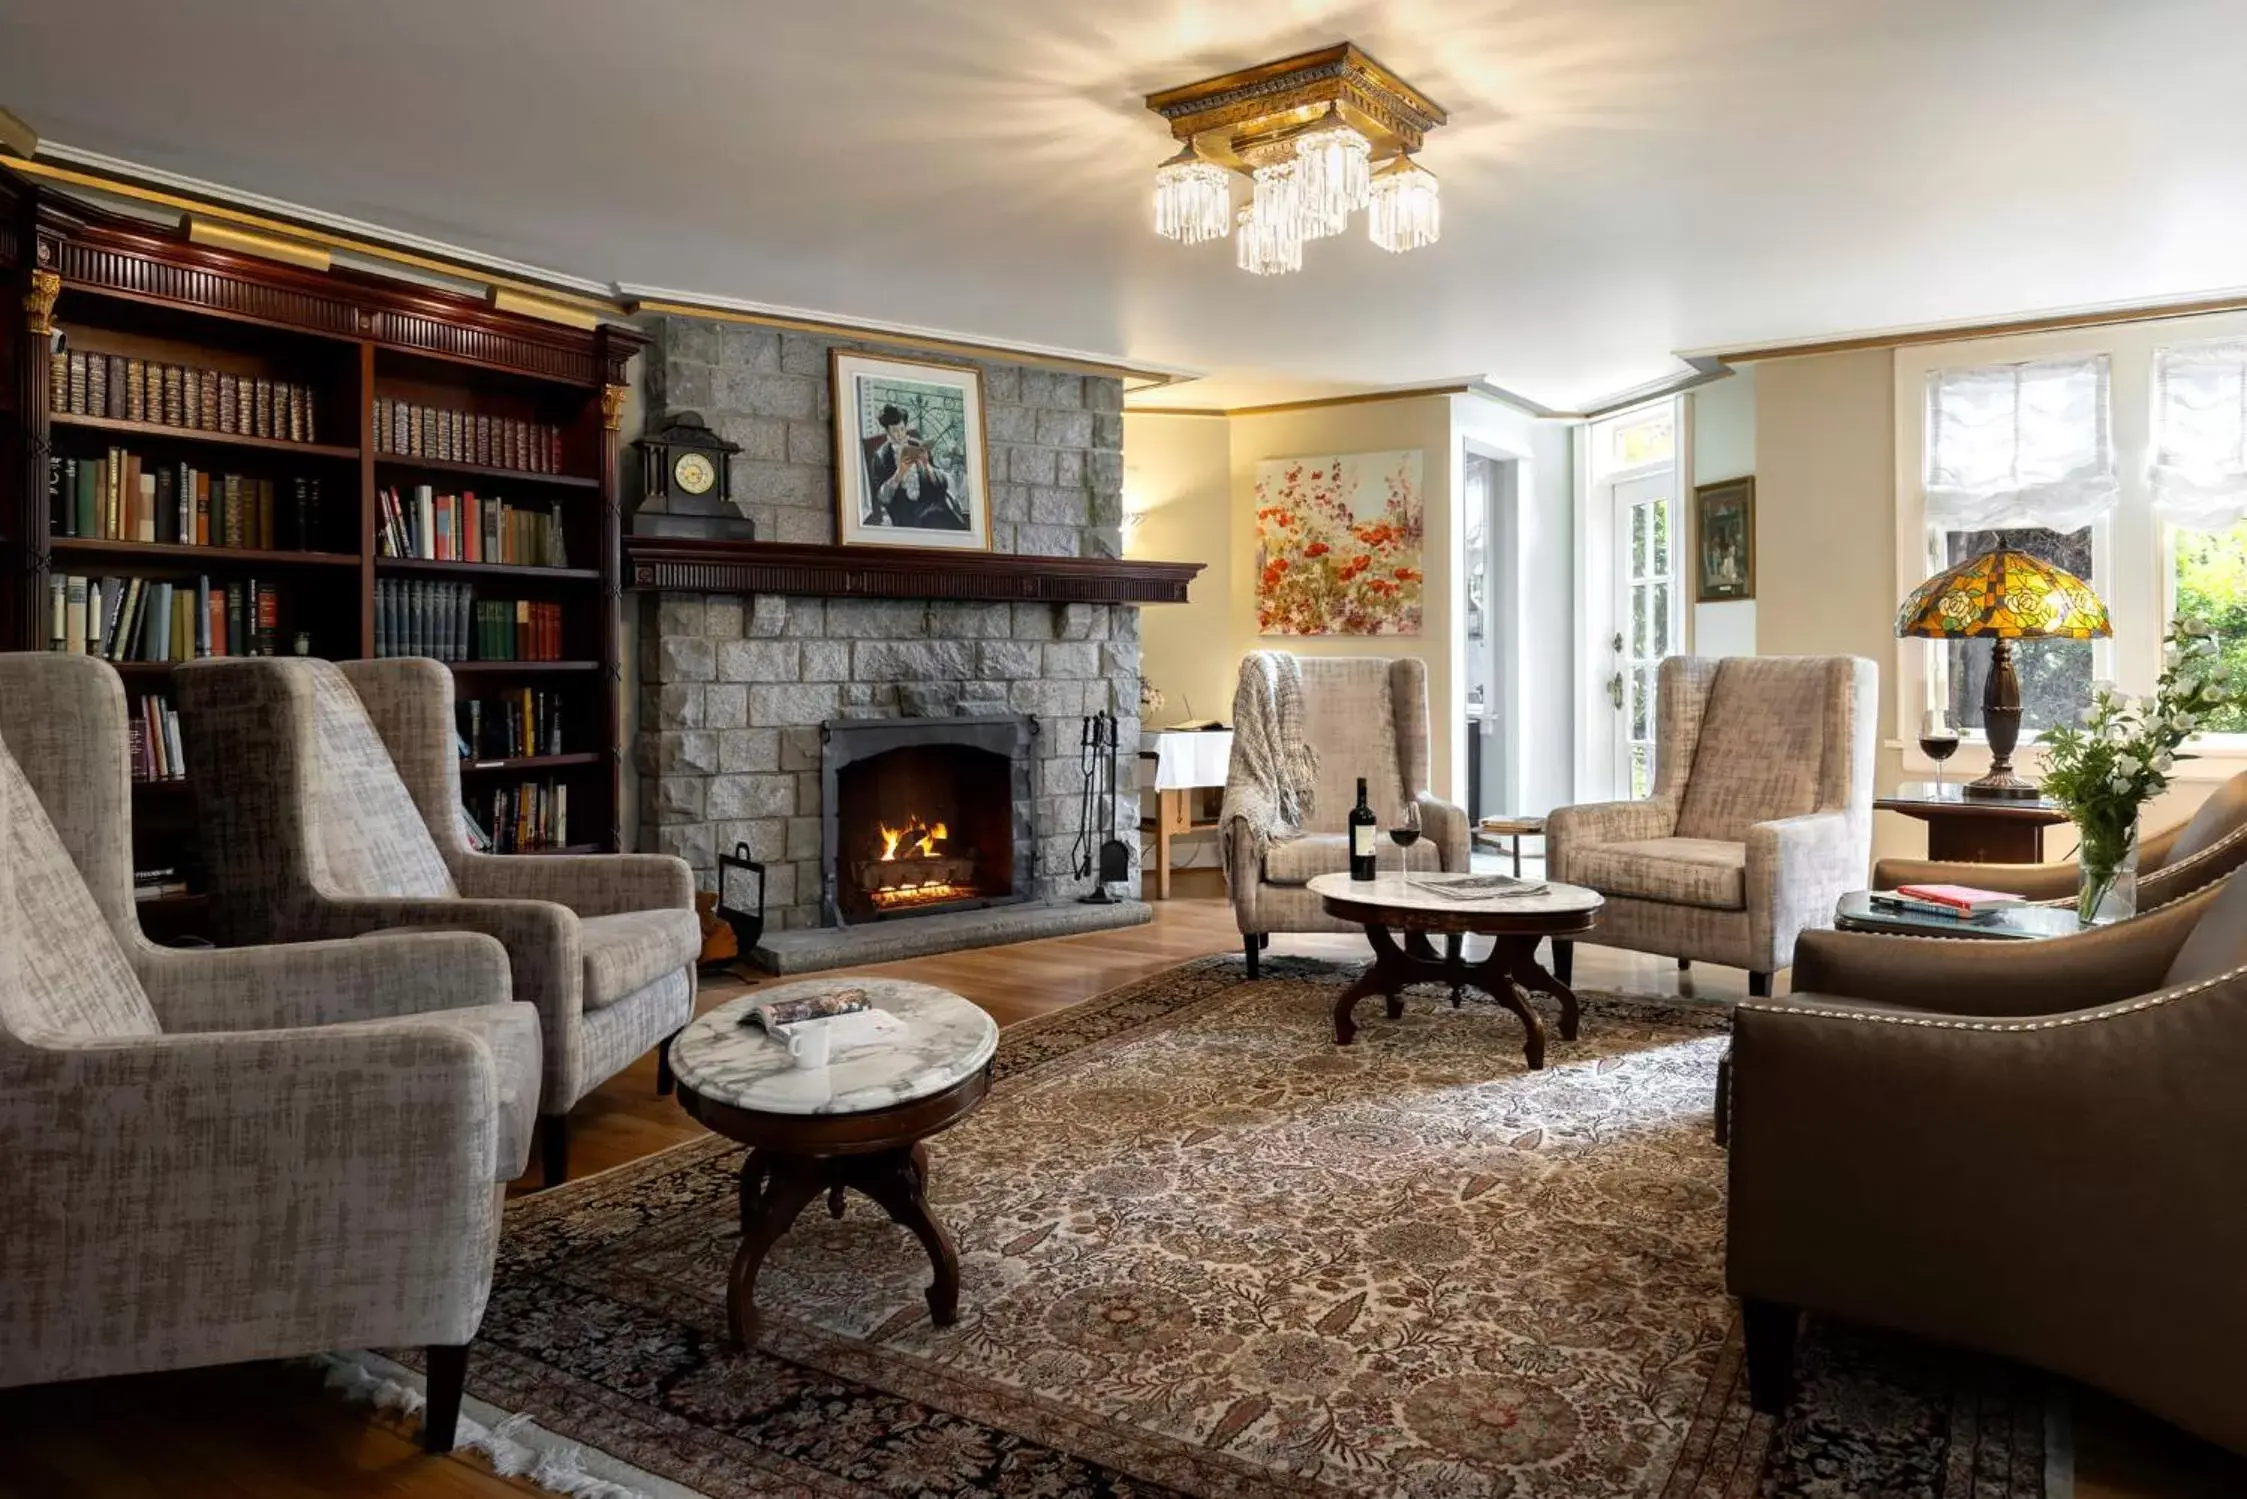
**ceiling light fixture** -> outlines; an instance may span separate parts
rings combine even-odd
[[[1241,231],[1235,259],[1242,269],[1264,276],[1301,269],[1303,242],[1339,235],[1357,210],[1368,209],[1368,232],[1374,243],[1396,253],[1434,243],[1440,236],[1440,207],[1435,177],[1412,160],[1428,132],[1448,120],[1443,109],[1355,47],[1346,43],[1146,96],[1147,106],[1166,120],[1183,149],[1157,168],[1154,198],[1156,232],[1188,244],[1222,237],[1229,226]],[[1250,202],[1235,213],[1230,178],[1236,173],[1251,177]]]

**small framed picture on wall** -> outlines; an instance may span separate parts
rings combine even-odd
[[[887,358],[835,349],[831,357],[839,543],[846,545],[884,545],[989,551],[990,515],[981,370],[973,366]]]
[[[1696,604],[1748,600],[1755,598],[1755,482],[1753,475],[1697,486],[1694,491]]]

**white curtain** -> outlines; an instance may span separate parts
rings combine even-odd
[[[2080,529],[2111,511],[2119,500],[2109,417],[2109,360],[2101,355],[1931,372],[1928,376],[1924,484],[1928,523],[1944,531],[2042,527],[2064,532]]]
[[[2155,452],[2151,480],[2155,507],[2165,521],[2191,529],[2220,532],[2247,518],[2247,341],[2229,340],[2159,348],[2155,356]]]

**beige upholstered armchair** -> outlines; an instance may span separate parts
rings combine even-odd
[[[0,1386],[142,1372],[359,1348],[423,1343],[430,1348],[426,1446],[451,1448],[469,1343],[487,1305],[497,1240],[500,1184],[524,1168],[540,1074],[538,1013],[510,1000],[505,952],[488,936],[420,932],[377,941],[174,951],[146,942],[132,913],[126,701],[115,670],[83,655],[0,655],[0,1159],[6,1160],[7,1230],[0,1234]]]
[[[419,926],[481,931],[499,939],[509,953],[515,996],[537,1006],[545,1031],[540,1146],[548,1186],[568,1177],[568,1113],[586,1094],[681,1028],[691,1015],[700,935],[688,865],[667,855],[497,856],[472,853],[463,834],[451,673],[437,661],[409,658],[336,664],[308,659],[225,659],[184,663],[174,673],[188,760],[193,772],[218,928],[228,941],[300,941]]]
[[[2237,1185],[2247,1134],[2247,873],[2131,920],[2042,943],[1996,943],[1820,931],[1802,937],[1788,999],[1742,1004],[1734,1017],[1727,1281],[1744,1302],[1752,1391],[1760,1408],[1776,1411],[1787,1397],[1798,1311],[1806,1309],[2016,1358],[2097,1385],[2234,1450],[2247,1450],[2247,1386],[2237,1371],[2247,1334],[2247,1221]]]
[[[1651,800],[1557,808],[1548,818],[1548,873],[1554,880],[1591,887],[1606,897],[1593,938],[1604,945],[1746,968],[1754,995],[1769,994],[1771,975],[1791,962],[1797,933],[1830,918],[1839,895],[1865,886],[1870,853],[1876,672],[1873,662],[1855,657],[1676,658],[1663,661],[1659,672],[1657,766]],[[1556,940],[1556,975],[1568,981],[1571,952]]]
[[[2227,780],[2184,822],[2145,839],[2141,845],[2137,889],[2137,909],[2147,912],[2224,878],[2247,862],[2247,771]],[[1874,866],[1873,889],[1890,889],[1910,883],[1955,883],[2016,893],[2035,901],[2073,901],[2079,889],[2080,871],[2074,859],[2029,865],[2001,865],[1884,858]]]
[[[1252,979],[1259,973],[1259,954],[1272,932],[1355,931],[1355,927],[1325,915],[1319,900],[1305,888],[1312,877],[1348,869],[1347,815],[1356,803],[1356,779],[1367,779],[1369,802],[1383,829],[1396,825],[1403,803],[1414,800],[1421,811],[1423,837],[1409,850],[1400,850],[1385,837],[1379,843],[1384,868],[1407,856],[1412,869],[1462,871],[1469,867],[1469,828],[1464,811],[1430,792],[1429,707],[1425,665],[1415,658],[1301,657],[1304,738],[1318,757],[1313,806],[1300,837],[1273,840],[1258,860],[1252,840],[1236,828],[1229,831],[1228,884]],[[1238,736],[1230,776],[1244,772]]]

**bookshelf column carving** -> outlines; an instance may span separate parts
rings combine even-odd
[[[45,269],[33,269],[29,289],[24,299],[28,331],[35,339],[49,339],[53,331],[52,312],[61,290],[61,279],[58,273]]]
[[[42,639],[50,553],[43,509],[47,500],[50,448],[47,437],[53,311],[61,291],[61,276],[42,264],[30,268],[22,303],[25,315],[24,334],[17,342],[17,437],[22,460],[17,478],[21,486],[17,511],[10,528],[19,539],[10,572],[16,582],[9,604],[11,623],[21,639]],[[50,242],[41,237],[36,254],[44,261],[51,252]]]

